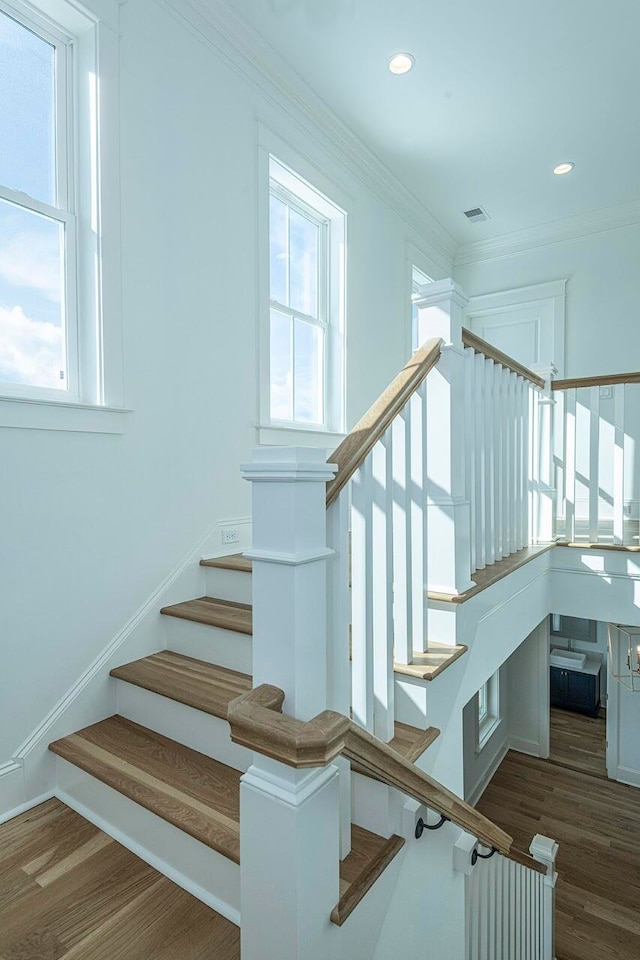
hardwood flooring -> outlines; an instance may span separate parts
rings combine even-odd
[[[240,929],[188,894],[67,807],[54,798],[0,826],[0,960],[240,960]]]
[[[526,849],[537,832],[559,842],[556,900],[556,960],[637,960],[640,956],[640,790],[579,771],[510,751],[493,778],[478,805],[478,809],[512,835],[516,845]]]
[[[239,816],[239,771],[119,716],[114,716],[51,744],[51,750],[196,839],[237,863],[240,855]]]
[[[552,708],[550,712],[550,753],[549,760],[562,766],[602,778],[607,779],[606,762],[606,722],[604,714],[596,719],[563,710]]]

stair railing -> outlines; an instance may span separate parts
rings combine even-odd
[[[530,845],[531,857],[538,866],[534,868],[498,853],[491,855],[478,851],[471,838],[464,836],[456,843],[454,862],[465,874],[465,896],[466,960],[555,960],[554,924],[557,842],[537,834]]]
[[[554,465],[557,496],[555,513],[557,537],[563,542],[623,546],[639,544],[639,499],[634,461],[636,456],[638,415],[640,408],[640,372],[554,381],[552,386],[555,402],[554,419]]]

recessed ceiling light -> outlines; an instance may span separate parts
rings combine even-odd
[[[391,57],[388,63],[388,67],[391,73],[395,75],[400,75],[408,73],[414,65],[415,61],[413,56],[408,53],[401,52],[396,54]]]
[[[575,165],[573,162],[563,162],[554,167],[553,172],[557,175],[563,175],[569,173],[574,169]]]

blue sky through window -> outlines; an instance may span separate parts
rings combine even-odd
[[[63,226],[26,208],[0,200],[0,381],[63,389],[67,388],[66,353],[62,330],[63,255]],[[51,205],[56,204],[55,133],[55,50],[53,46],[7,15],[0,11],[0,185]]]

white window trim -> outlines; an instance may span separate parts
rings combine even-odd
[[[343,193],[269,129],[259,124],[258,171],[258,261],[259,265],[258,354],[259,383],[256,422],[259,444],[288,444],[300,441],[307,445],[334,449],[343,437],[346,414],[345,391],[346,347],[346,224],[348,202]],[[330,283],[328,317],[339,319],[328,323],[327,352],[327,382],[338,388],[329,390],[325,387],[326,419],[324,425],[278,421],[270,417],[270,342],[269,217],[270,175],[273,171],[273,163],[280,167],[278,179],[287,189],[331,221],[335,236],[330,251],[329,274],[339,278],[339,283]],[[339,217],[340,234],[336,235],[335,224]],[[318,203],[326,197],[326,205],[323,209]],[[305,198],[305,185],[309,192]]]
[[[75,99],[67,105],[70,126],[74,133],[67,168],[75,172],[73,196],[69,196],[67,208],[77,222],[76,263],[69,263],[67,307],[71,313],[77,307],[76,332],[68,326],[69,374],[73,365],[78,372],[74,390],[15,389],[6,384],[0,385],[0,426],[119,434],[124,428],[123,380],[121,281],[118,68],[118,0],[85,0],[81,5],[74,0],[0,0],[2,8],[19,20],[29,20],[43,34],[73,41],[72,65]]]
[[[476,720],[476,755],[482,751],[502,724],[500,697],[500,674],[499,670],[486,681],[487,697],[487,715],[480,721],[479,712],[480,690],[476,696],[475,716]]]

